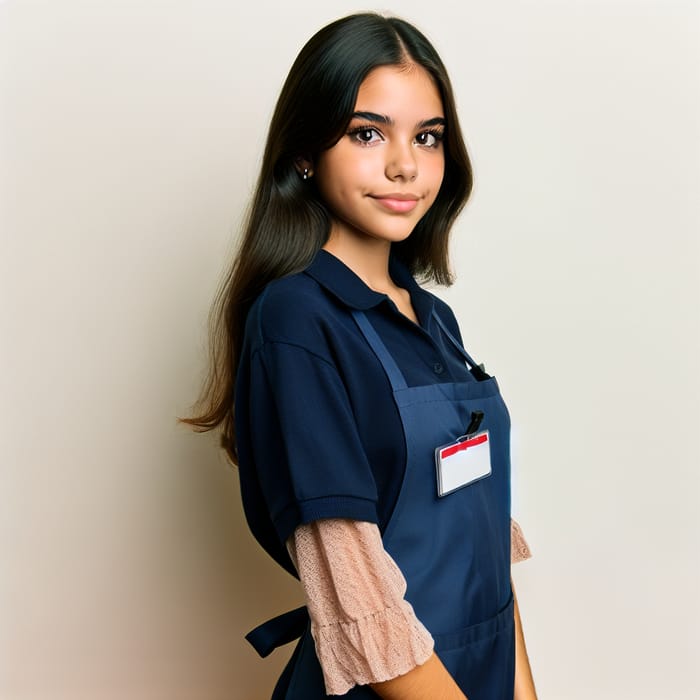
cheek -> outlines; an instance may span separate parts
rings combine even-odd
[[[326,161],[321,172],[318,184],[319,189],[326,200],[338,202],[347,197],[356,196],[371,190],[377,179],[376,165],[370,157],[360,157],[355,153],[351,152],[342,158]]]
[[[338,165],[336,172],[340,182],[346,187],[354,189],[362,189],[364,185],[369,185],[377,176],[377,172],[378,152],[373,152],[372,149],[361,150],[358,148],[348,149],[342,161]]]
[[[424,164],[422,175],[423,175],[423,183],[429,193],[428,198],[430,207],[436,199],[444,177],[444,158],[435,158]]]
[[[435,185],[439,189],[441,183],[444,176],[445,164],[444,155],[440,154],[440,156],[435,158],[429,165],[428,173],[430,178]]]

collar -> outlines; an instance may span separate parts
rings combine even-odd
[[[362,310],[370,309],[387,300],[387,295],[373,290],[342,261],[324,249],[320,249],[305,272],[345,305],[353,309]],[[391,254],[389,262],[389,272],[392,279],[398,286],[408,290],[416,312],[421,320],[429,315],[432,310],[434,302],[433,296],[419,286],[406,266]]]

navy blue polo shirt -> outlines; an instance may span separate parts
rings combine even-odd
[[[339,517],[375,522],[384,530],[396,501],[405,467],[406,447],[402,425],[386,373],[354,322],[351,310],[362,310],[390,352],[409,386],[473,380],[465,363],[431,316],[434,308],[454,336],[461,338],[457,323],[449,305],[418,285],[406,268],[392,256],[389,271],[395,283],[409,292],[419,326],[402,314],[387,295],[372,290],[339,259],[322,249],[305,271],[273,281],[265,289],[249,310],[236,387],[235,414],[242,499],[247,520],[255,537],[276,560],[293,572],[284,544],[297,526],[320,518]]]

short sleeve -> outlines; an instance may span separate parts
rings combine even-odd
[[[300,346],[281,342],[266,342],[251,356],[248,401],[250,441],[259,483],[278,537],[283,543],[298,525],[322,518],[346,518],[377,523],[377,490],[370,466],[358,432],[349,398],[337,368],[329,361]]]

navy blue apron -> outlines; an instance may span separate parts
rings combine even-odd
[[[435,640],[435,652],[470,700],[513,700],[515,654],[513,601],[510,580],[510,419],[496,382],[474,362],[434,311],[433,318],[470,366],[470,381],[408,387],[403,375],[364,313],[354,310],[354,319],[386,372],[403,425],[407,449],[407,463],[398,499],[382,536],[385,549],[396,562],[407,581],[406,598]],[[305,607],[266,622],[247,636],[261,655],[301,635],[299,642],[276,687],[272,700],[314,700],[328,697],[325,692],[322,673],[316,654]],[[441,497],[438,493],[434,453],[436,448],[459,439],[476,414],[481,417],[480,430],[489,430],[490,442],[491,474]],[[344,697],[354,700],[378,697],[368,686],[355,686]]]

